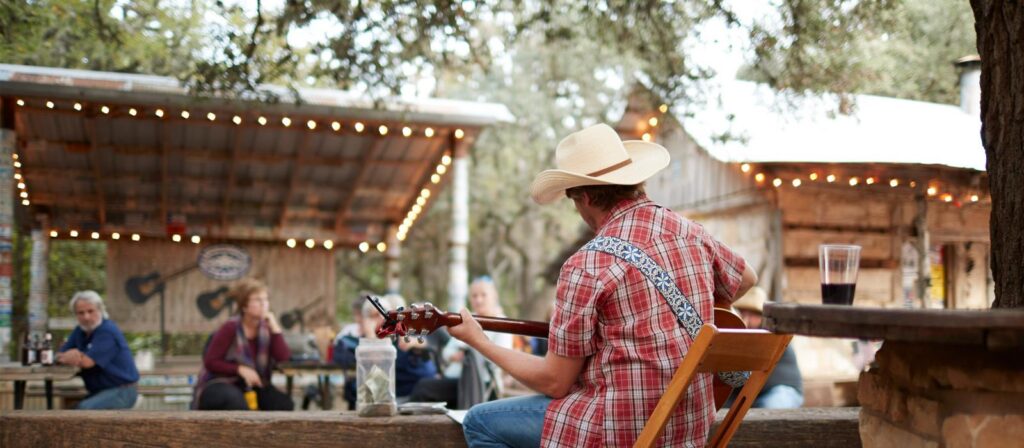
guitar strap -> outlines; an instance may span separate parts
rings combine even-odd
[[[612,255],[628,263],[638,269],[657,289],[673,311],[682,327],[690,336],[691,340],[695,340],[703,322],[698,312],[686,297],[679,289],[670,275],[651,257],[638,247],[625,240],[619,238],[606,236],[598,236],[583,246],[582,250],[601,252]],[[750,372],[738,371],[718,372],[719,378],[731,387],[736,388],[742,387],[749,377]]]

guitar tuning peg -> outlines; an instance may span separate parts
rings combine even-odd
[[[410,337],[407,335],[403,337],[405,342],[408,343],[411,341]]]
[[[428,319],[432,318],[434,313],[432,311],[434,307],[430,302],[426,302],[423,306],[424,310],[425,310],[424,314],[424,318]]]
[[[403,314],[397,314],[396,319],[398,321],[402,321],[405,319],[405,315]]]
[[[422,344],[423,343],[425,342],[424,338],[421,336],[419,337],[417,337],[417,341]]]

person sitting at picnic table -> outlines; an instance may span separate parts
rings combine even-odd
[[[411,338],[409,342],[400,337],[396,345],[395,376],[395,394],[400,399],[407,397],[420,380],[426,378],[434,378],[437,374],[437,369],[426,348],[426,344]],[[336,341],[333,362],[343,367],[355,369],[356,365],[355,351],[361,339],[351,335],[343,335]],[[370,301],[364,301],[362,309],[361,331],[364,337],[377,339],[375,329],[385,321]],[[389,294],[380,298],[380,305],[389,310],[405,306],[404,298],[396,294]],[[346,381],[344,388],[344,397],[348,404],[349,410],[354,410],[356,401],[356,381]]]
[[[56,359],[58,363],[75,366],[81,369],[79,373],[88,392],[88,396],[78,404],[77,409],[128,409],[133,407],[138,397],[137,385],[139,374],[125,336],[115,323],[110,320],[101,297],[94,290],[77,291],[70,301],[70,307],[76,317],[78,324],[60,349]]]
[[[460,380],[463,374],[464,365],[463,360],[467,357],[467,352],[473,349],[458,339],[449,338],[441,352],[441,357],[445,364],[442,378],[421,379],[410,395],[410,401],[419,402],[446,402],[449,409],[467,409],[478,402],[487,401],[497,397],[480,396],[472,400],[466,399],[460,400]],[[475,315],[490,317],[506,317],[500,303],[498,292],[493,280],[487,276],[482,276],[472,282],[469,289],[469,307]],[[489,361],[483,360],[487,371],[477,379],[488,384],[479,384],[484,389],[498,390],[493,387],[485,387],[495,385],[503,379],[500,370]],[[486,332],[488,338],[500,346],[512,349],[514,344],[513,335],[506,333]],[[464,383],[462,387],[473,387]],[[461,394],[465,395],[466,389]]]
[[[290,353],[282,334],[282,329],[275,316],[270,310],[268,288],[261,282],[254,279],[243,279],[233,286],[228,295],[237,306],[237,314],[226,321],[213,335],[203,357],[203,365],[196,388],[193,406],[201,410],[250,410],[244,394],[249,389],[256,393],[257,410],[294,410],[294,403],[290,397],[272,386],[271,375],[274,363],[288,361]]]

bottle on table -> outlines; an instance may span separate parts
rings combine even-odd
[[[36,353],[34,348],[33,341],[31,337],[29,332],[25,332],[24,339],[22,345],[21,358],[21,362],[23,366],[29,366],[35,363],[35,357]]]
[[[38,355],[40,364],[46,366],[52,366],[54,363],[54,352],[51,333],[47,332],[44,336],[42,343],[39,349]]]

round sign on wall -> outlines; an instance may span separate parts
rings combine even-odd
[[[221,281],[233,281],[244,277],[250,270],[252,260],[250,254],[242,247],[230,244],[216,244],[205,247],[200,251],[197,262],[200,271],[209,278]]]

